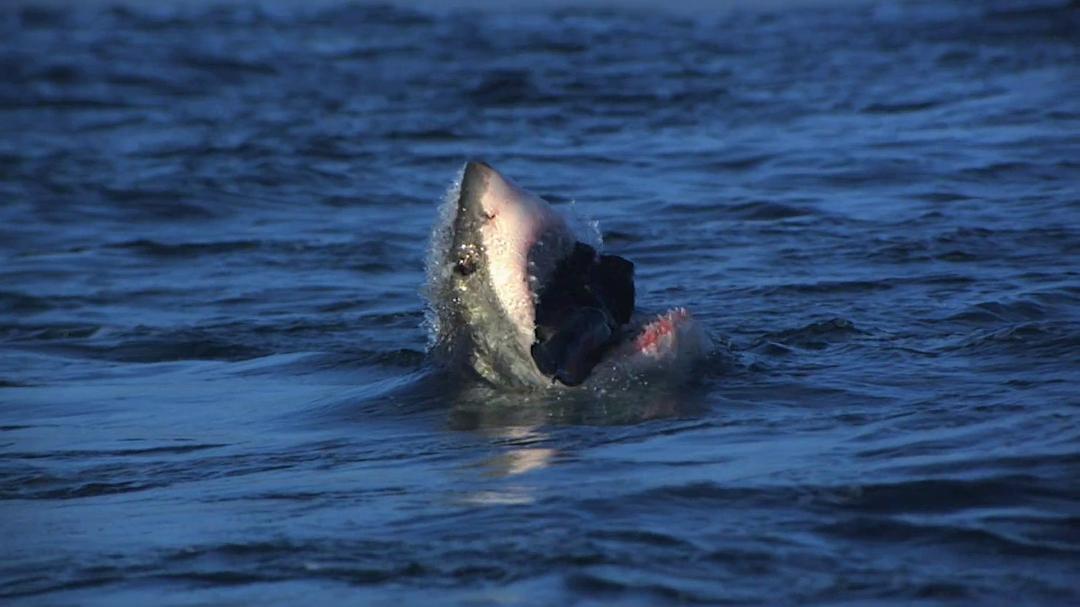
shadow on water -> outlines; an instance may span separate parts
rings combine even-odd
[[[475,378],[447,369],[429,366],[406,374],[374,381],[318,404],[303,412],[314,425],[350,423],[360,424],[377,421],[415,422],[425,420],[455,431],[497,432],[503,428],[511,432],[526,428],[535,429],[564,426],[609,426],[630,425],[656,420],[700,417],[708,411],[707,377],[722,375],[732,369],[735,361],[732,352],[713,354],[701,367],[711,370],[699,377],[673,382],[662,377],[648,376],[629,377],[616,384],[572,388],[558,387],[549,390],[516,392],[497,389]]]

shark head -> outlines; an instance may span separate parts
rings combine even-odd
[[[522,188],[483,162],[469,162],[444,206],[429,255],[427,295],[434,353],[445,362],[466,366],[495,386],[523,388],[581,384],[596,374],[611,374],[615,369],[643,369],[672,359],[680,352],[680,341],[700,341],[699,337],[686,334],[693,323],[685,310],[674,310],[645,322],[634,316],[633,264],[618,256],[603,254],[579,238],[566,219],[544,200]]]

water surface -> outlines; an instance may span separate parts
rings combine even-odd
[[[883,603],[1071,604],[1080,601],[1080,413],[1076,382],[1080,376],[1080,16],[1073,2],[820,3],[690,15],[613,9],[437,12],[354,4],[69,6],[55,10],[28,2],[0,8],[0,520],[0,598],[18,604],[358,604],[579,605]],[[462,401],[425,375],[422,280],[429,231],[443,194],[467,158],[482,158],[562,208],[599,221],[609,251],[635,260],[642,307],[688,306],[718,343],[697,384],[647,404],[601,397],[532,403]]]

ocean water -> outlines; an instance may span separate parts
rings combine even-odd
[[[1080,604],[1080,13],[1075,2],[954,2],[809,2],[672,13],[616,4],[593,8],[389,6],[362,4],[2,4],[0,17],[0,601],[22,605],[418,604],[423,605],[896,604]],[[717,345],[695,381],[641,403],[587,392],[568,398],[470,397],[448,390],[425,359],[424,257],[439,202],[467,159],[483,159],[565,211],[600,222],[608,251],[634,260],[642,308],[689,307]]]

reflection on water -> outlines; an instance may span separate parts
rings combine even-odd
[[[547,467],[556,453],[556,449],[528,446],[543,443],[550,437],[535,427],[511,427],[500,429],[493,428],[483,432],[498,443],[507,445],[505,451],[485,461],[483,465],[493,476],[506,477],[522,474]]]
[[[525,448],[521,449],[513,449],[499,457],[491,459],[488,464],[505,476],[510,476],[522,474],[535,470],[546,468],[551,462],[557,451],[553,449],[543,448]]]
[[[474,471],[479,470],[483,476],[496,481],[527,474],[547,468],[558,453],[556,449],[543,447],[522,447],[514,446],[514,441],[523,440],[529,443],[543,442],[548,438],[544,433],[528,428],[510,428],[503,432],[493,432],[488,435],[497,443],[510,442],[498,455],[482,460],[479,465],[468,467]],[[466,493],[463,498],[464,502],[476,505],[530,504],[536,500],[535,487],[527,484],[507,484],[499,483],[498,486]]]

